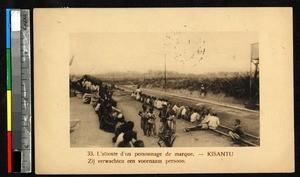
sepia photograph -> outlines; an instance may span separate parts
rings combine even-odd
[[[70,33],[69,38],[69,78],[70,110],[70,148],[94,147],[187,147],[260,147],[260,117],[259,56],[259,37],[256,31],[231,31],[191,32],[171,31],[167,32],[82,33]]]
[[[34,14],[34,88],[34,92],[35,166],[37,174],[141,174],[246,173],[293,172],[295,168],[294,163],[293,48],[292,8],[131,8],[77,9],[68,8],[64,9],[35,9]],[[199,168],[199,164],[205,164],[203,168]]]

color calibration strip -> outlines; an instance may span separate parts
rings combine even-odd
[[[31,81],[30,48],[30,19],[29,10],[11,9],[6,9],[6,28],[7,68],[7,128],[8,132],[7,137],[8,147],[8,173],[19,172],[26,173],[31,171]]]
[[[12,126],[11,124],[12,116],[12,108],[11,110],[12,105],[11,100],[12,100],[11,93],[11,46],[10,41],[11,43],[10,30],[10,17],[11,9],[7,9],[6,12],[6,53],[7,73],[7,153],[8,169],[8,173],[12,173],[12,134],[11,130]]]

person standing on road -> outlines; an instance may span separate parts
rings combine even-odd
[[[164,131],[168,125],[167,124],[167,116],[168,118],[167,111],[167,106],[168,105],[164,104],[163,103],[162,108],[160,111],[159,116],[161,124],[160,127],[160,133],[164,132]]]
[[[155,136],[156,134],[156,122],[155,124],[156,117],[154,113],[154,108],[152,107],[150,107],[149,112],[147,115],[147,136],[150,136],[152,132]]]
[[[245,137],[245,133],[244,129],[241,125],[241,121],[239,119],[235,119],[234,124],[234,129],[231,131],[229,131],[229,135],[232,141],[234,142],[238,142],[244,138]]]
[[[143,104],[142,106],[142,110],[141,111],[140,110],[138,114],[141,118],[141,128],[143,131],[144,135],[147,135],[147,116],[148,112],[147,109],[147,105]]]
[[[170,110],[169,112],[169,116],[167,118],[167,125],[168,129],[170,129],[172,133],[175,133],[176,129],[176,116],[175,116],[176,114],[174,110]]]
[[[206,92],[204,85],[203,83],[200,88],[200,93],[202,98],[205,96]]]
[[[141,90],[139,85],[138,84],[136,91],[136,100],[140,101],[141,97],[142,90]]]

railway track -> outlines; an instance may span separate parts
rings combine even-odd
[[[159,91],[156,91],[145,89],[142,91],[151,95],[159,95],[164,97],[173,98],[189,100],[195,102],[201,102],[206,104],[218,106],[235,109],[238,110],[249,112],[257,114],[259,114],[259,111],[255,110],[253,110],[237,106],[225,104],[219,103],[212,101],[210,101],[198,98],[182,96],[170,93],[163,93]],[[120,86],[118,87],[125,89],[123,90],[128,90],[133,91],[136,89],[126,86]]]
[[[245,137],[240,143],[241,145],[246,146],[252,146],[256,147],[260,146],[260,138],[256,136],[247,133],[246,132]],[[173,101],[174,102],[183,102],[183,99],[185,99],[185,101],[190,101],[194,102],[194,105],[198,103],[199,101],[194,100],[190,99],[186,99],[183,97],[174,95],[170,96],[169,96],[165,94],[157,93],[159,92],[152,94],[147,92],[143,92],[145,93],[156,97],[163,96],[163,97]],[[232,131],[232,128],[222,125],[221,125],[215,130],[211,130],[223,136],[229,136],[227,132]],[[125,96],[129,96],[130,97],[132,91],[134,91],[134,88],[130,89],[126,87],[119,86],[119,88],[121,88],[124,94],[121,95]],[[236,108],[234,107],[229,107],[234,109]],[[157,109],[156,107],[155,109]]]

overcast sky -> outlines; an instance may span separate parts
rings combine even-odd
[[[180,73],[203,74],[201,73],[226,71],[230,72],[249,71],[251,44],[259,42],[257,33],[253,32],[210,32],[176,33],[172,32],[170,33],[79,33],[70,35],[70,60],[73,56],[73,62],[70,68],[70,74],[101,74],[114,71],[131,71],[146,72],[149,70],[164,70],[164,61],[166,56],[167,71],[176,71]]]

